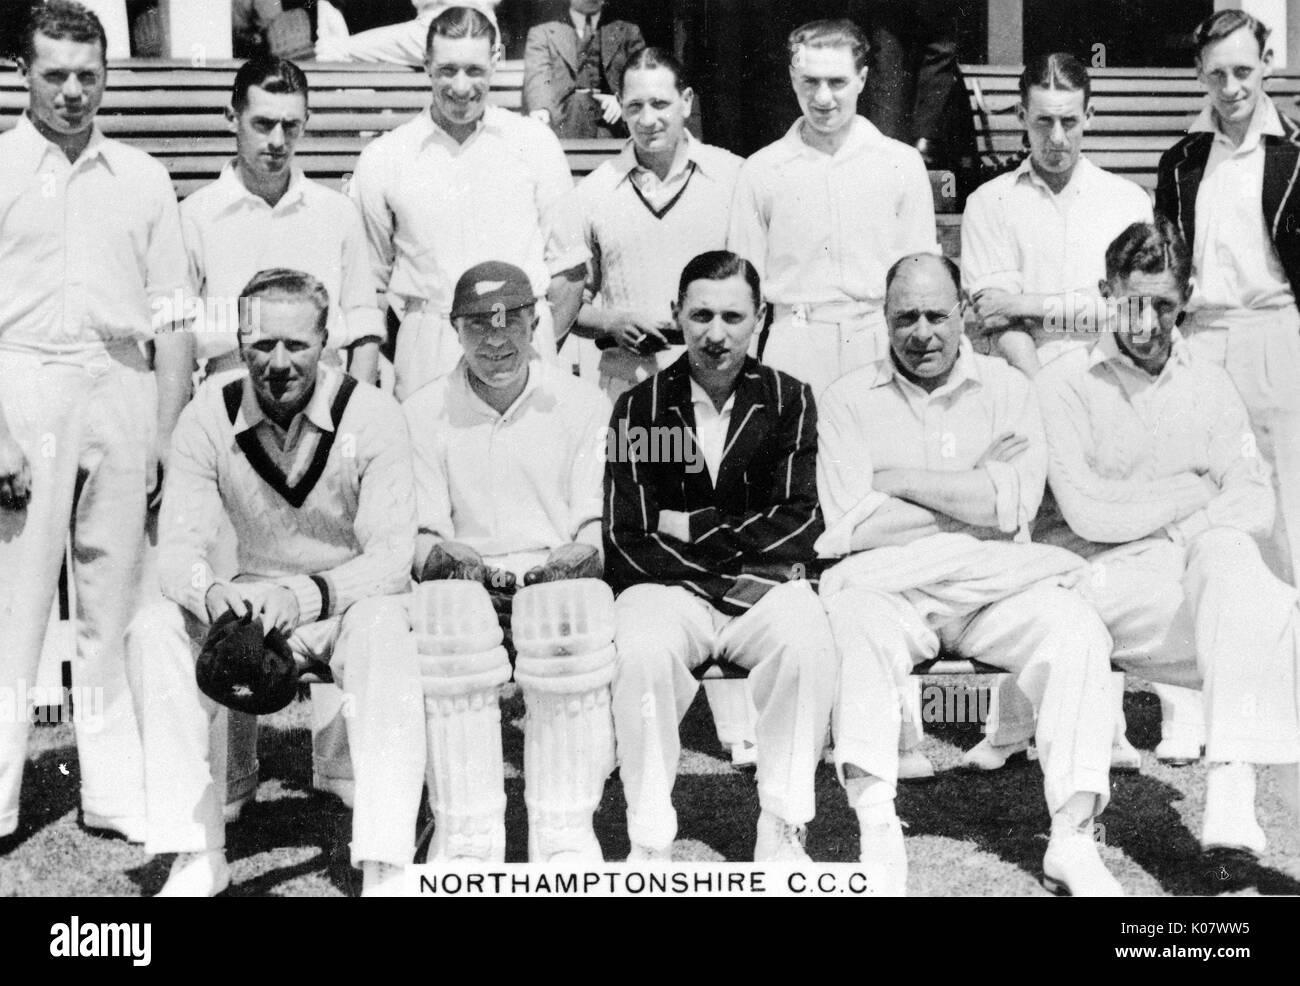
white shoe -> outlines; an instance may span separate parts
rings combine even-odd
[[[873,819],[868,809],[858,811],[860,834],[860,861],[868,875],[869,889],[878,891],[881,896],[899,897],[906,896],[906,889],[908,865],[901,822],[891,810],[889,820],[882,822],[878,817]]]
[[[932,779],[935,775],[935,770],[930,760],[918,748],[906,751],[900,751],[899,758],[898,779],[911,781]]]
[[[362,861],[363,883],[361,893],[361,897],[398,897],[405,896],[403,881],[404,867],[389,863],[374,861]]]
[[[1125,895],[1121,885],[1106,869],[1091,833],[1091,820],[1084,831],[1055,821],[1043,862],[1044,884],[1049,891],[1058,895],[1066,894],[1077,897],[1119,897]]]
[[[83,826],[88,829],[111,832],[121,835],[130,843],[143,844],[145,840],[146,826],[144,816],[123,816],[107,817],[83,810]]]
[[[547,855],[542,853],[538,845],[531,838],[529,846],[529,863],[567,867],[596,866],[604,863],[603,852],[593,830],[589,826],[586,831],[576,838],[570,833],[561,843],[561,847]],[[556,840],[541,840],[553,844]]]
[[[1194,728],[1190,729],[1177,727],[1168,722],[1162,723],[1161,740],[1155,749],[1155,754],[1159,762],[1171,766],[1186,766],[1198,762],[1203,754],[1204,738],[1202,730]]]
[[[224,891],[230,884],[230,871],[223,849],[209,851],[178,854],[172,864],[168,879],[155,897],[211,897]]]
[[[787,822],[769,811],[763,809],[758,820],[754,856],[754,862],[770,862],[785,861],[800,862],[811,861],[804,847],[805,829]]]
[[[1206,796],[1201,839],[1202,850],[1243,850],[1257,856],[1263,853],[1266,846],[1266,837],[1255,815],[1255,782],[1254,765],[1246,763],[1216,764],[1207,773]]]
[[[1123,735],[1117,735],[1113,740],[1111,751],[1110,770],[1120,772],[1139,772],[1141,764],[1141,754]]]
[[[672,860],[672,850],[671,846],[659,849],[641,845],[634,842],[626,860],[627,863],[650,862],[666,862]]]
[[[986,737],[976,746],[965,752],[961,759],[961,767],[982,771],[995,771],[1001,769],[1009,759],[1022,753],[1027,754],[1030,745],[1028,739],[1007,745],[996,745]]]
[[[223,807],[223,820],[226,825],[231,825],[239,822],[246,807],[255,800],[255,792],[251,792],[245,796],[226,803]]]
[[[311,785],[314,790],[337,796],[347,808],[354,809],[355,779],[326,777],[313,772]]]

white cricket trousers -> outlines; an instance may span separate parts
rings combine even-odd
[[[887,330],[882,309],[863,303],[777,306],[762,355],[761,362],[811,385],[815,399],[819,398],[827,386],[846,373],[883,358],[888,352]]]
[[[834,725],[836,765],[841,774],[849,763],[893,786],[897,784],[901,694],[916,663],[936,657],[942,646],[955,653],[1012,671],[1037,712],[1036,732],[1048,808],[1054,814],[1077,792],[1097,794],[1099,813],[1110,797],[1108,775],[1113,724],[1111,703],[1107,702],[1111,639],[1096,613],[1074,592],[1043,582],[999,601],[970,610],[945,606],[926,616],[904,595],[857,587],[846,587],[825,600],[832,629],[843,659]]]
[[[394,357],[395,386],[394,395],[398,401],[403,401],[425,384],[446,375],[456,366],[463,354],[457,333],[448,316],[417,305],[408,307],[398,332]],[[559,363],[555,337],[553,318],[549,304],[544,299],[536,302],[538,324],[533,337],[533,348],[543,361],[552,364]]]
[[[757,713],[757,791],[762,808],[798,826],[815,816],[814,779],[829,722],[834,696],[838,661],[822,604],[808,582],[796,581],[775,586],[746,613],[733,617],[720,613],[706,601],[682,587],[643,583],[625,590],[616,601],[617,666],[611,689],[618,759],[627,802],[628,835],[632,842],[653,849],[668,848],[676,836],[677,820],[670,798],[681,748],[677,729],[700,686],[690,672],[713,656],[749,669]]]
[[[1114,663],[1150,681],[1201,688],[1205,714],[1206,760],[1221,762],[1288,763],[1300,760],[1300,723],[1298,719],[1297,664],[1300,636],[1295,590],[1275,577],[1265,565],[1255,540],[1240,531],[1218,528],[1203,532],[1184,548],[1162,537],[1130,543],[1096,556],[1077,590],[1105,621],[1114,641]]]
[[[16,830],[29,724],[26,689],[34,683],[70,526],[77,607],[77,656],[71,673],[74,685],[102,698],[102,713],[86,717],[79,708],[75,722],[83,810],[111,819],[139,818],[145,813],[139,728],[126,676],[122,650],[123,633],[138,601],[143,569],[149,450],[156,434],[156,381],[136,343],[56,362],[30,353],[0,350],[0,400],[9,429],[25,454],[32,476],[31,498],[25,510],[0,510],[0,695],[8,695],[17,714],[0,720],[0,837]]]
[[[1279,578],[1295,586],[1300,567],[1300,312],[1292,305],[1282,309],[1209,311],[1192,312],[1181,330],[1193,352],[1226,368],[1246,406],[1259,452],[1271,468],[1278,507],[1272,535],[1260,545],[1265,561]]]
[[[354,604],[343,615],[299,627],[288,640],[296,655],[327,661],[345,694],[346,724],[356,777],[351,856],[355,866],[366,860],[403,865],[411,861],[425,766],[424,703],[415,648],[404,596],[370,598]],[[194,663],[208,627],[173,602],[160,602],[142,610],[128,632],[128,655],[142,707],[147,805],[147,853],[206,851],[224,847],[223,809],[226,782],[224,709],[198,691]]]

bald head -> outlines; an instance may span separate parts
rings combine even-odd
[[[886,276],[885,318],[888,324],[892,356],[896,367],[903,375],[928,391],[936,389],[946,381],[957,359],[963,326],[960,310],[960,273],[949,259],[933,254],[921,253],[905,256],[892,266]]]

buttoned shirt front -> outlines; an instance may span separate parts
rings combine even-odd
[[[1196,198],[1195,241],[1193,245],[1193,289],[1189,309],[1280,308],[1295,304],[1293,292],[1271,241],[1261,205],[1265,152],[1261,139],[1262,135],[1282,136],[1284,132],[1273,100],[1261,94],[1242,143],[1235,149],[1220,128],[1212,109],[1207,106],[1188,130],[1215,134]]]
[[[295,168],[284,196],[273,207],[243,184],[233,163],[227,165],[217,180],[193,193],[181,204],[181,217],[191,280],[201,300],[199,320],[195,324],[198,357],[209,359],[237,350],[238,296],[254,274],[269,268],[287,268],[307,272],[322,282],[331,299],[328,319],[329,345],[339,349],[367,336],[381,338],[387,333],[377,302],[366,237],[357,208],[346,196],[310,179]]]
[[[709,471],[710,478],[716,484],[720,465],[722,460],[735,402],[735,391],[729,395],[722,408],[718,410],[709,394],[691,377],[690,389],[695,421],[696,440]]]
[[[577,540],[599,544],[603,476],[611,407],[604,395],[593,385],[537,360],[531,361],[525,391],[501,414],[481,399],[472,388],[463,358],[450,374],[421,388],[403,404],[412,435],[420,533],[465,543],[486,557],[540,553],[531,564],[540,563],[548,549]]]
[[[888,360],[853,371],[831,385],[818,402],[818,492],[828,529],[817,544],[819,556],[848,555],[854,529],[891,498],[872,486],[876,469],[920,469],[953,472],[984,468],[995,489],[997,529],[974,527],[949,517],[940,524],[945,531],[970,533],[983,539],[1026,539],[1043,493],[1046,474],[1046,445],[1038,409],[1028,378],[999,359],[977,355],[964,336],[949,379],[930,394],[901,375]],[[1026,437],[1029,447],[1010,462],[979,462],[995,439],[1006,432]]]
[[[348,190],[361,209],[377,287],[400,297],[427,301],[429,310],[447,316],[456,282],[465,269],[488,260],[509,262],[526,271],[538,299],[545,296],[552,276],[585,263],[589,258],[572,202],[573,184],[563,150],[554,134],[543,123],[488,105],[474,133],[461,144],[435,124],[428,110],[366,146]]]
[[[1133,222],[1150,222],[1153,214],[1150,197],[1138,184],[1108,172],[1081,156],[1067,185],[1054,194],[1027,158],[1014,172],[999,176],[982,185],[969,197],[963,217],[961,264],[965,289],[973,295],[990,288],[1017,294],[1061,294],[1075,292],[1096,298],[1099,282],[1105,278],[1105,253],[1111,242]]]
[[[141,151],[104,136],[97,128],[76,162],[70,162],[62,150],[43,137],[24,113],[0,139],[0,325],[0,346],[55,356],[98,350],[106,345],[145,339],[184,320],[176,305],[188,286],[176,196],[165,168]]]
[[[1113,334],[1104,334],[1090,350],[1070,352],[1048,366],[1035,379],[1049,444],[1049,480],[1068,530],[1053,516],[1043,516],[1034,536],[1088,556],[1117,543],[1125,543],[1165,531],[1174,540],[1185,540],[1210,527],[1230,527],[1258,536],[1271,529],[1275,503],[1268,468],[1257,451],[1246,410],[1225,370],[1210,361],[1196,358],[1175,329],[1170,359],[1154,378],[1119,349]]]
[[[925,166],[916,150],[886,136],[863,117],[855,117],[846,143],[833,155],[808,146],[801,137],[802,120],[796,122],[784,137],[750,157],[741,170],[731,211],[728,248],[751,261],[759,270],[766,299],[786,305],[861,302],[883,305],[885,272],[901,256],[916,252],[938,252],[932,194]]]

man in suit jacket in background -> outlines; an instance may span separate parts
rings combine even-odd
[[[560,138],[626,137],[617,88],[628,60],[646,45],[639,27],[626,21],[601,22],[601,14],[606,0],[571,0],[567,18],[536,25],[530,30],[526,41],[523,98],[523,111],[551,126]]]

